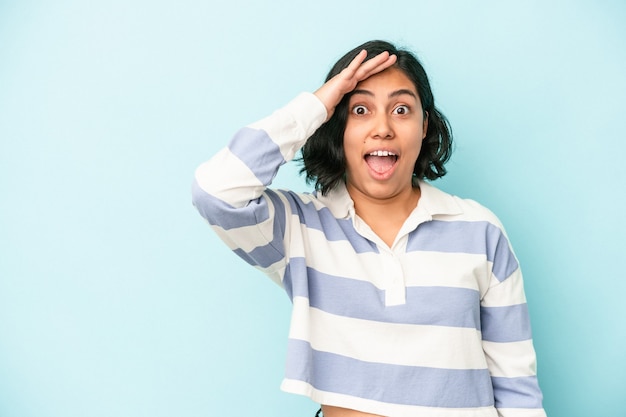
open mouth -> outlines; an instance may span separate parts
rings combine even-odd
[[[364,157],[367,164],[372,170],[379,174],[383,174],[387,172],[393,168],[397,161],[399,157],[394,153],[389,151],[377,150],[379,151],[374,151],[368,154]]]

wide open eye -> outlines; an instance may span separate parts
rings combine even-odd
[[[366,106],[361,105],[357,105],[352,108],[352,113],[356,115],[364,115],[369,113],[369,111]]]
[[[409,107],[405,105],[400,105],[393,109],[393,114],[401,115],[405,115],[409,113],[410,111]]]

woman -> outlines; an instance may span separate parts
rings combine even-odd
[[[264,272],[285,289],[293,304],[286,368],[282,390],[307,396],[322,405],[324,417],[406,416],[487,417],[545,417],[535,369],[535,361],[521,272],[499,220],[489,211],[475,202],[448,195],[425,182],[443,176],[452,141],[446,119],[435,107],[428,79],[419,61],[411,53],[379,40],[356,47],[335,64],[324,85],[313,94],[304,93],[274,114],[239,131],[227,147],[197,169],[193,203],[218,234],[240,257]],[[315,183],[316,192],[309,194],[267,188],[279,167],[301,150],[307,179]]]

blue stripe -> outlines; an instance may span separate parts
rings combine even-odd
[[[303,202],[301,198],[294,192],[280,190],[288,199],[293,213],[298,215],[301,224],[305,224],[308,229],[314,229],[323,232],[325,237],[329,241],[345,241],[351,244],[356,253],[364,253],[369,252],[380,253],[376,244],[368,240],[356,232],[353,226],[351,219],[337,219],[328,208],[324,207],[318,210],[312,202]]]
[[[537,376],[529,376],[527,377],[506,378],[504,377],[492,377],[492,381],[495,399],[495,404],[496,408],[519,408],[538,409],[542,408],[542,393],[539,386]]]
[[[507,238],[505,236],[500,229],[490,224],[490,238],[487,243],[488,260],[493,262],[493,267],[492,271],[495,276],[501,283],[520,267],[515,256],[512,251]]]
[[[395,365],[366,362],[339,355],[313,350],[308,342],[290,339],[288,346],[288,356],[286,370],[286,378],[307,382],[317,389],[332,392],[389,403],[416,406],[439,407],[482,407],[493,406],[494,400],[488,369],[475,369],[461,370]],[[350,375],[350,378],[338,378],[337,375]]]
[[[414,251],[434,251],[452,253],[480,254],[485,256],[489,262],[493,262],[493,272],[498,280],[502,281],[512,274],[518,267],[518,263],[509,246],[508,240],[500,229],[489,222],[479,221],[474,222],[466,221],[439,221],[435,220],[421,224],[415,231],[410,233],[407,245],[407,252]]]
[[[238,248],[232,251],[249,264],[253,266],[258,266],[264,268],[268,267],[284,258],[283,254],[280,247],[276,247],[271,243],[257,248],[250,252],[246,252]]]
[[[202,189],[194,179],[192,187],[193,203],[199,212],[210,224],[219,226],[226,230],[248,226],[252,226],[267,220],[269,217],[269,212],[265,198],[260,198],[251,202],[247,206],[240,208],[235,208],[229,204],[209,194]],[[277,207],[277,211],[284,211],[282,203],[281,206]]]
[[[487,341],[505,343],[522,341],[531,339],[531,328],[527,303],[517,305],[498,307],[481,307],[482,338]]]
[[[385,306],[385,291],[379,289],[369,282],[325,274],[306,266],[305,258],[291,258],[282,283],[291,299],[296,296],[308,298],[310,306],[332,314],[346,317],[392,323],[457,327],[480,329],[479,292],[470,289],[449,287],[410,287],[406,289],[407,303],[403,305]]]
[[[448,287],[406,287],[406,304],[394,306],[385,306],[385,291],[379,289],[369,282],[347,278],[342,278],[322,273],[312,268],[307,269],[309,285],[307,289],[311,306],[329,313],[346,317],[392,323],[445,326],[471,328],[480,329],[479,292],[471,289]]]
[[[279,166],[285,163],[284,159],[277,144],[273,141],[265,131],[246,127],[238,131],[234,136],[228,146],[231,152],[239,158],[244,164],[248,166],[258,179],[265,185],[269,185],[275,176]]]

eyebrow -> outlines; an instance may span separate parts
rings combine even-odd
[[[402,95],[409,95],[417,99],[417,95],[412,91],[408,89],[400,89],[389,93],[388,97],[391,98],[396,97]],[[359,94],[370,96],[374,97],[374,95],[371,91],[362,89],[352,90],[352,95]]]
[[[401,90],[397,90],[389,94],[389,98],[394,97],[401,95],[409,95],[417,99],[417,95],[412,91],[408,89],[399,89]]]

